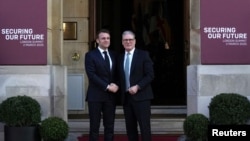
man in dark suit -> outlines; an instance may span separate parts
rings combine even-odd
[[[98,31],[96,41],[98,43],[98,47],[91,51],[85,54],[85,67],[89,82],[86,99],[88,103],[89,114],[90,122],[89,141],[98,141],[100,124],[101,118],[103,118],[104,134],[104,141],[113,141],[114,133],[114,128],[115,110],[116,104],[115,100],[116,94],[118,90],[118,85],[116,85],[116,81],[117,77],[115,77],[116,69],[115,71],[116,65],[116,57],[117,57],[116,53],[108,49],[110,45],[110,34],[108,30],[102,30]]]
[[[151,127],[150,123],[151,109],[151,101],[153,98],[153,94],[151,86],[151,82],[154,78],[153,63],[147,51],[142,50],[135,48],[136,41],[135,34],[131,31],[124,31],[122,35],[122,43],[125,51],[119,58],[119,67],[120,85],[121,99],[123,106],[126,124],[126,128],[129,141],[138,141],[139,139],[137,125],[139,124],[141,135],[142,141],[151,141]]]

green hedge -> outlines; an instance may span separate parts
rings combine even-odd
[[[250,118],[250,104],[249,100],[245,96],[235,93],[222,93],[217,95],[212,98],[210,103],[208,107],[209,107],[209,116],[211,124],[224,125],[235,125],[246,124],[246,123]]]

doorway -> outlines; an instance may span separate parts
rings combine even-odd
[[[111,35],[111,46],[110,48],[119,52],[124,51],[121,42],[121,35],[124,30],[131,30],[135,32],[137,41],[136,47],[145,50],[149,52],[154,63],[155,78],[152,84],[155,98],[152,102],[153,106],[186,106],[186,67],[188,64],[188,43],[189,39],[188,35],[189,31],[188,16],[188,10],[189,6],[187,0],[110,0],[94,0],[90,2],[90,40],[92,43],[91,48],[95,47],[95,35],[96,31],[102,28],[110,29]]]

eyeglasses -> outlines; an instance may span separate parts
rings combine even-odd
[[[128,41],[131,42],[135,40],[136,39],[124,39],[121,41],[128,42]]]

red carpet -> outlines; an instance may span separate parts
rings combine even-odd
[[[181,136],[179,135],[152,135],[152,141],[177,141],[177,139]],[[125,135],[115,135],[114,140],[115,141],[128,141],[127,136]],[[78,141],[88,141],[88,136],[86,135],[81,136],[83,137],[78,137]],[[103,141],[103,135],[100,135],[99,141]]]

